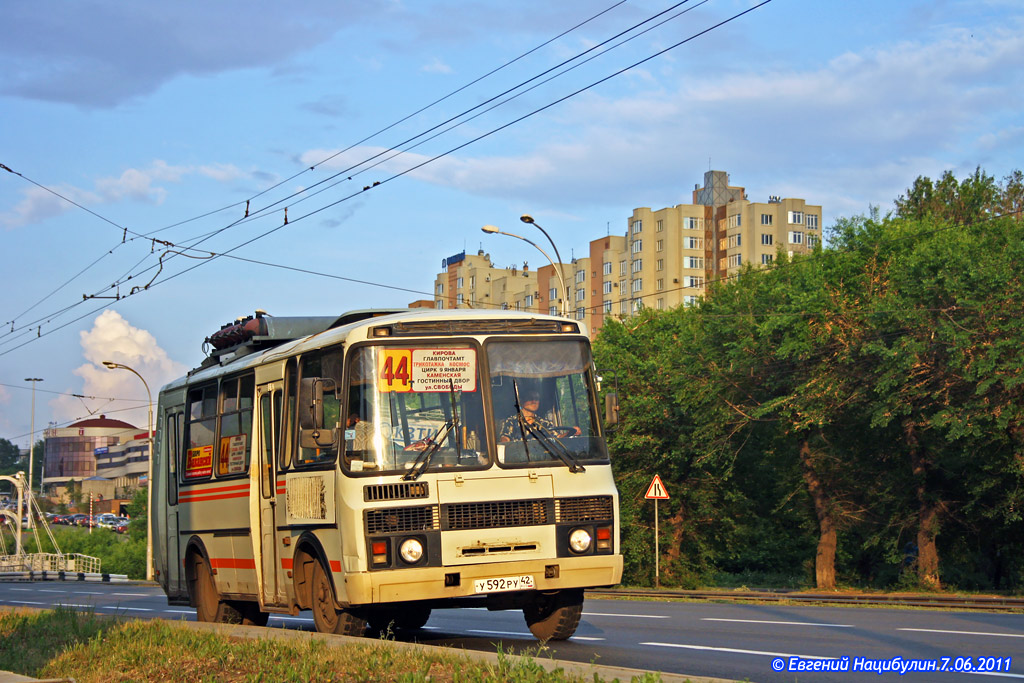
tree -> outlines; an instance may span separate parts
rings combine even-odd
[[[12,474],[18,470],[18,461],[20,450],[16,445],[4,438],[0,438],[0,474]]]

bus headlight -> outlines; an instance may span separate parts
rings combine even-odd
[[[424,553],[424,547],[420,540],[413,538],[409,538],[402,541],[399,547],[399,553],[403,560],[408,564],[415,564],[419,562]]]
[[[569,545],[571,550],[578,554],[587,552],[590,548],[592,540],[590,533],[586,529],[578,528],[572,531],[569,536]]]

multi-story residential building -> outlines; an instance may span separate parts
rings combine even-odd
[[[663,309],[696,304],[709,283],[736,275],[747,263],[759,268],[772,263],[780,251],[790,255],[810,252],[821,242],[821,206],[807,204],[804,199],[769,197],[766,203],[750,202],[743,187],[729,185],[729,175],[721,170],[705,172],[703,185],[695,185],[691,203],[654,210],[647,207],[636,208],[627,220],[625,235],[610,235],[590,241],[588,256],[559,266],[567,290],[562,296],[554,264],[541,267],[538,272],[514,268],[494,268],[488,254],[466,255],[465,251],[443,261],[443,272],[436,277],[434,302],[437,309],[468,306],[508,308],[558,314],[584,321],[594,335],[609,316],[627,317],[644,307]]]
[[[531,270],[525,262],[522,267],[514,266],[499,268],[494,266],[489,255],[481,250],[475,255],[463,252],[443,260],[442,265],[443,271],[436,276],[434,286],[434,308],[491,308],[534,311],[546,313],[561,314],[563,302],[567,305],[566,312],[571,311],[566,294],[558,294],[561,287],[553,265],[543,266],[539,271]],[[562,264],[562,276],[570,291],[572,270],[570,264]]]
[[[750,202],[743,187],[729,186],[728,173],[708,170],[704,177],[704,185],[695,186],[692,204],[683,204],[655,211],[645,207],[635,209],[627,222],[627,240],[628,300],[624,294],[618,302],[618,314],[628,315],[644,306],[666,309],[681,305],[692,305],[702,296],[708,283],[733,276],[749,263],[757,267],[770,264],[780,250],[792,255],[812,251],[820,242],[821,206],[807,204],[804,199],[771,197],[764,203]]]

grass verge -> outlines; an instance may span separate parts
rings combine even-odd
[[[385,642],[368,640],[365,644],[335,646],[316,640],[244,639],[184,628],[165,621],[122,621],[65,608],[52,610],[0,612],[0,668],[39,678],[72,678],[79,683],[228,681],[232,682],[383,681],[410,682],[420,681],[466,683],[500,680],[523,682],[562,682],[603,681],[598,675],[576,676],[561,670],[547,671],[535,658],[507,656],[499,650],[496,663],[481,662],[461,654],[394,647]],[[633,680],[652,683],[661,679],[656,674]]]

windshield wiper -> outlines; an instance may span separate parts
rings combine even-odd
[[[585,469],[563,445],[546,434],[539,424],[527,421],[523,415],[520,405],[518,386],[513,378],[513,386],[515,397],[515,406],[527,462],[531,462],[527,440],[527,432],[537,440],[548,454],[558,458],[574,473],[585,472]]]
[[[552,438],[543,427],[537,424],[532,424],[524,421],[526,428],[530,433],[542,446],[549,454],[558,458],[567,466],[572,473],[581,473],[586,471],[583,465],[579,463],[569,450],[560,442],[556,438]]]
[[[417,456],[409,470],[401,479],[406,480],[415,480],[428,469],[431,458],[440,449],[441,445],[454,429],[457,455],[461,457],[461,449],[458,430],[459,420],[456,404],[456,394],[453,381],[450,379],[450,396],[452,403],[452,419],[447,421],[439,427],[437,431],[429,441],[429,445]]]

